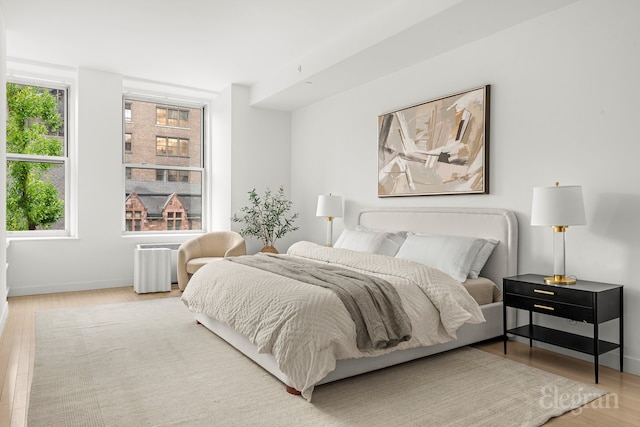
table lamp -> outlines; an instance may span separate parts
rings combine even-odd
[[[552,277],[545,277],[545,282],[549,284],[575,284],[577,279],[565,277],[565,232],[570,225],[586,225],[583,197],[581,186],[560,186],[557,181],[555,186],[547,187],[534,187],[531,220],[531,225],[538,226],[552,226],[554,233],[554,268]]]
[[[320,195],[318,199],[316,216],[321,217],[326,217],[328,222],[326,240],[326,246],[331,247],[332,245],[332,231],[333,219],[337,217],[342,217],[342,200],[341,196],[335,196],[330,194],[328,195]]]

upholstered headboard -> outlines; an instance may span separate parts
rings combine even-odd
[[[505,209],[493,208],[451,208],[428,207],[424,208],[376,208],[361,210],[358,219],[358,225],[371,229],[386,231],[407,231],[426,234],[467,236],[499,240],[498,244],[482,270],[481,276],[491,279],[502,289],[502,278],[517,274],[518,234],[517,218],[513,212]]]

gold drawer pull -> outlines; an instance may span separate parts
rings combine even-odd
[[[552,311],[554,311],[554,308],[549,306],[542,305],[536,304],[534,304],[534,307],[537,308],[544,309]]]
[[[543,290],[535,289],[534,290],[535,293],[539,293],[549,295],[555,295],[555,292]]]

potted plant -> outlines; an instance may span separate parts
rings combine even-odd
[[[281,185],[277,193],[273,193],[267,188],[262,198],[257,194],[255,188],[248,192],[250,205],[243,207],[238,211],[244,215],[234,214],[231,219],[234,222],[244,223],[244,227],[238,232],[244,237],[249,236],[258,238],[263,244],[262,252],[269,252],[278,253],[274,246],[276,241],[288,233],[296,230],[299,228],[293,225],[294,221],[298,218],[298,213],[289,214],[292,204],[285,196],[284,191],[284,187]]]

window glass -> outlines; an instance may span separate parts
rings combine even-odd
[[[180,119],[179,126],[182,127],[188,127],[189,125],[188,121],[189,113],[187,110],[181,110],[180,113]]]
[[[156,137],[156,155],[166,155],[167,153],[167,138],[165,137]]]
[[[158,174],[154,169],[138,168],[131,167],[128,173],[132,178],[126,180],[125,219],[141,219],[140,229],[134,229],[132,224],[126,224],[126,231],[202,230],[202,171],[189,171],[161,170]],[[159,181],[149,179],[159,175],[168,179]],[[175,225],[179,218],[180,226]]]
[[[134,99],[126,97],[124,104],[129,104],[136,113],[136,122],[125,122],[123,150],[125,181],[125,231],[167,231],[202,230],[203,204],[202,200],[204,168],[203,163],[203,107],[187,107],[176,105],[159,105],[151,101]],[[136,134],[135,150],[127,150],[127,134]]]
[[[178,153],[177,147],[178,143],[178,139],[176,138],[167,138],[167,149],[166,151],[168,156],[176,156]]]
[[[132,134],[130,133],[125,133],[125,151],[127,152],[131,152],[132,148]]]
[[[156,124],[161,125],[167,125],[167,109],[165,108],[157,107],[156,110]]]
[[[188,156],[189,154],[189,140],[187,139],[180,138],[179,141],[179,155],[182,156]]]
[[[125,120],[126,122],[130,122],[132,120],[132,116],[131,103],[126,103],[125,106],[125,110],[124,114]]]
[[[24,232],[44,230],[66,230],[67,226],[65,193],[68,177],[66,172],[67,166],[67,88],[25,84],[8,82],[6,86],[7,100],[7,124],[6,147],[7,170],[6,207],[7,221],[6,226],[8,232]]]
[[[168,109],[168,117],[167,124],[170,126],[178,126],[178,110],[172,109]]]

